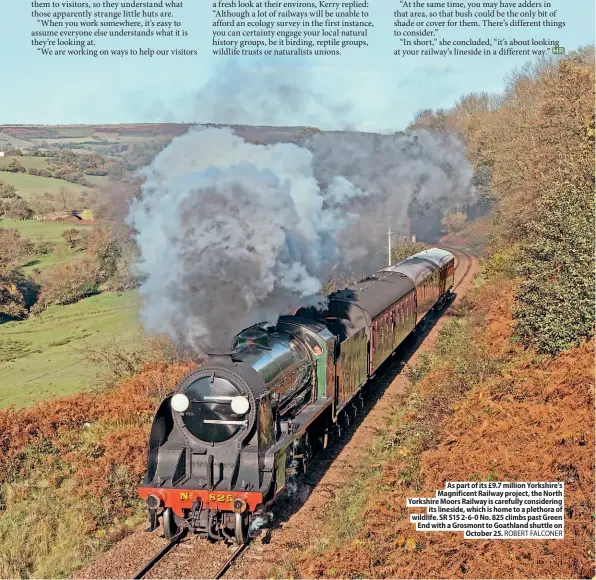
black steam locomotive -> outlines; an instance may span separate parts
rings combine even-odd
[[[150,435],[147,476],[139,491],[149,510],[152,531],[162,516],[165,536],[170,538],[185,528],[215,539],[227,538],[240,544],[248,541],[251,521],[260,516],[293,475],[306,470],[310,459],[317,450],[326,446],[330,433],[363,402],[362,388],[432,308],[442,308],[453,290],[455,259],[450,252],[435,248],[420,253],[331,295],[325,310],[303,309],[292,315],[280,317],[276,325],[256,324],[235,337],[232,351],[210,353],[207,363],[184,378],[173,393],[163,401],[156,414]]]

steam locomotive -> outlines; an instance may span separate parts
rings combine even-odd
[[[149,512],[151,531],[157,528],[161,516],[165,537],[171,538],[186,529],[216,540],[225,539],[241,544],[248,542],[252,522],[264,514],[272,501],[292,477],[306,470],[312,456],[327,445],[330,435],[355,414],[358,405],[364,405],[363,389],[385,361],[433,308],[442,308],[451,296],[454,283],[455,257],[448,251],[435,248],[421,252],[331,295],[325,310],[301,309],[294,315],[281,316],[275,326],[263,323],[247,328],[236,336],[231,350],[210,353],[206,363],[183,379],[172,394],[163,401],[155,416],[150,434],[147,473],[140,490]]]

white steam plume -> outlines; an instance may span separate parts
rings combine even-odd
[[[142,315],[147,330],[167,333],[199,354],[209,347],[227,348],[234,334],[253,323],[264,320],[275,321],[292,306],[318,303],[323,299],[315,295],[335,268],[348,268],[375,255],[385,243],[386,220],[402,218],[413,194],[427,199],[458,196],[469,187],[468,166],[461,149],[442,150],[446,144],[426,132],[414,137],[333,135],[333,139],[320,135],[303,148],[292,144],[256,145],[244,141],[228,129],[193,129],[170,143],[141,174],[146,178],[141,197],[131,207],[128,222],[136,229],[141,258],[138,268],[144,279],[140,290],[144,300]],[[367,262],[368,272],[374,271],[374,263]]]
[[[471,195],[472,168],[466,158],[464,145],[452,135],[440,135],[426,131],[418,131],[408,135],[383,135],[360,133],[319,133],[310,138],[305,145],[313,154],[315,177],[324,187],[342,177],[356,189],[368,192],[368,196],[356,196],[351,200],[345,200],[352,212],[359,216],[353,226],[340,232],[339,249],[344,260],[354,266],[366,266],[370,269],[376,269],[385,263],[384,258],[378,263],[379,248],[383,252],[386,245],[386,234],[388,225],[397,233],[404,224],[410,202],[415,196],[419,202],[456,206]]]
[[[227,348],[235,331],[261,320],[277,321],[277,316],[295,303],[312,303],[324,277],[338,258],[334,230],[342,223],[333,219],[333,212],[323,210],[323,198],[312,173],[312,156],[310,152],[291,144],[259,146],[245,142],[228,129],[193,130],[174,140],[143,173],[146,179],[141,199],[130,208],[129,223],[136,229],[142,260],[138,268],[146,278],[140,290],[144,299],[143,317],[147,329],[167,333],[201,353],[208,347]]]

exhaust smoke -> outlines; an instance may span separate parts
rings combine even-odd
[[[258,321],[274,322],[292,306],[321,305],[324,299],[316,295],[324,281],[334,272],[360,265],[369,273],[378,268],[374,259],[385,245],[388,220],[401,220],[414,194],[425,199],[456,198],[467,193],[472,173],[461,146],[425,132],[412,136],[384,136],[346,133],[317,135],[303,147],[292,144],[254,145],[235,135],[231,129],[195,128],[172,141],[141,174],[145,179],[141,197],[132,204],[127,222],[135,228],[141,259],[137,267],[141,275],[142,317],[147,330],[167,334],[200,355],[210,347],[227,348],[235,333]]]
[[[466,157],[464,145],[453,135],[440,135],[426,131],[417,131],[407,135],[383,135],[360,133],[319,133],[310,138],[305,145],[313,154],[315,178],[324,186],[340,176],[359,191],[364,190],[368,195],[359,195],[348,201],[349,211],[359,216],[351,228],[340,231],[338,242],[341,255],[351,266],[368,274],[384,266],[386,262],[387,227],[391,227],[396,234],[404,227],[411,201],[415,198],[419,203],[457,207],[474,193],[470,188],[473,171]]]
[[[316,294],[325,275],[340,258],[334,236],[345,220],[336,220],[337,203],[326,211],[322,194],[312,172],[312,153],[293,144],[259,146],[245,142],[229,129],[194,129],[174,140],[141,174],[146,178],[141,199],[131,205],[129,222],[138,232],[136,238],[141,251],[140,273],[146,278],[140,289],[145,302],[142,313],[147,330],[166,332],[198,353],[204,353],[207,347],[226,348],[237,331],[259,321],[274,321],[294,303],[317,304],[321,299]],[[343,184],[335,184],[335,195],[340,196]]]

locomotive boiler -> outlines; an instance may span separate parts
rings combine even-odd
[[[251,523],[262,514],[291,477],[306,470],[313,455],[327,444],[330,433],[350,417],[363,402],[363,389],[381,366],[432,309],[443,307],[451,294],[454,282],[454,255],[434,247],[330,295],[325,310],[301,309],[294,315],[282,316],[275,325],[261,323],[246,329],[236,336],[230,350],[209,353],[207,362],[184,378],[158,408],[150,433],[147,475],[139,491],[149,510],[151,530],[156,528],[161,517],[165,536],[170,538],[185,529],[216,539],[228,539],[242,545],[248,541]]]

